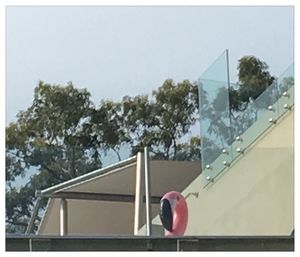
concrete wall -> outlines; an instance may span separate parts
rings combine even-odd
[[[201,175],[190,184],[183,192],[185,196],[191,193],[199,193],[198,197],[191,195],[187,198],[189,210],[189,223],[187,228],[186,235],[290,235],[294,227],[294,112],[292,111],[284,117],[263,136],[256,141],[232,166],[222,173],[214,183],[203,189],[203,179]],[[154,220],[154,224],[161,224],[157,216]]]

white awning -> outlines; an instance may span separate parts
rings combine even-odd
[[[46,211],[39,227],[38,234],[43,235],[59,235],[59,224],[60,198],[66,198],[68,202],[68,235],[111,235],[115,234],[122,235],[132,235],[134,225],[134,204],[136,181],[136,158],[131,158],[130,160],[124,161],[106,168],[86,174],[80,177],[41,191],[41,195],[50,197]],[[181,191],[193,181],[200,173],[200,162],[176,161],[159,161],[152,160],[150,163],[152,206],[152,218],[158,214],[159,204],[159,199],[167,192],[173,190]]]

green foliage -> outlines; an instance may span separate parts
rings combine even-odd
[[[90,100],[90,94],[85,90],[76,90],[70,82],[66,87],[55,85],[53,86],[40,82],[34,93],[34,97],[33,104],[25,111],[19,113],[17,121],[10,124],[6,129],[6,180],[7,184],[6,197],[6,222],[9,228],[9,231],[13,231],[15,226],[23,232],[26,227],[35,199],[34,195],[36,189],[42,189],[75,177],[95,169],[101,167],[101,162],[98,155],[94,155],[98,148],[89,145],[82,139],[85,137],[83,125],[89,117],[93,106]],[[29,169],[36,169],[36,174],[30,178],[28,182],[18,190],[12,186],[17,176],[25,176]]]
[[[294,77],[288,76],[290,77],[284,77],[279,85],[279,89],[280,88],[282,92],[287,91],[293,84],[294,86]]]
[[[96,147],[101,148],[106,154],[108,150],[113,150],[117,154],[119,162],[121,159],[119,152],[122,146],[128,142],[128,138],[126,136],[124,126],[124,118],[121,111],[121,104],[110,101],[101,101],[100,105],[98,109],[94,109],[91,114],[91,118],[89,123],[85,125],[85,131],[90,135],[89,142]]]
[[[268,64],[253,56],[244,56],[239,61],[238,68],[238,77],[239,81],[236,85],[232,85],[228,88],[227,83],[217,85],[218,90],[210,92],[210,96],[205,90],[209,90],[209,88],[205,89],[201,88],[202,92],[200,92],[202,106],[201,109],[201,118],[206,120],[205,123],[207,126],[206,131],[211,140],[202,138],[203,151],[205,151],[205,157],[215,155],[212,161],[218,156],[222,148],[224,148],[232,143],[234,139],[234,135],[238,135],[252,124],[257,118],[257,114],[258,110],[270,102],[271,105],[276,93],[271,90],[268,91],[268,96],[262,101],[255,101],[275,80],[268,70]],[[284,79],[282,84],[285,85],[286,81]],[[218,147],[212,143],[217,142]],[[215,86],[210,81],[212,88]]]
[[[157,91],[153,91],[153,95],[155,98],[155,103],[156,107],[155,110],[158,126],[156,126],[154,132],[156,136],[156,150],[157,152],[160,148],[164,154],[164,159],[168,159],[172,156],[173,159],[177,159],[178,145],[183,136],[187,134],[190,128],[196,122],[197,118],[197,87],[188,81],[184,81],[176,85],[172,80],[166,80],[162,86]]]
[[[196,136],[194,136],[190,138],[190,140],[184,143],[181,143],[177,144],[177,149],[175,158],[179,161],[199,161],[201,156],[201,141],[200,137]]]
[[[180,143],[184,136],[188,133],[190,128],[196,121],[198,117],[198,95],[197,86],[192,84],[186,80],[176,85],[171,79],[165,81],[161,87],[152,92],[152,100],[150,101],[147,96],[139,96],[132,98],[127,97],[123,99],[123,107],[124,111],[123,116],[125,120],[125,127],[130,128],[127,132],[127,137],[131,145],[133,154],[142,150],[144,146],[150,146],[154,159],[178,159],[177,154],[180,147]]]
[[[249,102],[250,100],[254,100],[268,87],[274,82],[275,78],[271,76],[268,70],[268,65],[264,62],[254,56],[244,56],[239,60],[238,69],[238,75],[240,87],[239,91],[239,95],[241,102]]]
[[[155,106],[153,102],[150,102],[149,97],[145,95],[140,95],[133,97],[124,97],[121,103],[122,107],[122,111],[123,123],[124,131],[129,144],[132,150],[132,154],[135,154],[140,151],[143,151],[144,146],[150,145],[155,141],[153,129],[160,124],[155,114]]]

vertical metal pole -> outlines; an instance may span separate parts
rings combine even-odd
[[[134,226],[134,235],[138,235],[142,220],[143,208],[142,210],[143,202],[144,190],[143,165],[143,154],[140,152],[137,153],[136,170],[136,180],[135,199],[135,207]]]
[[[33,251],[32,246],[32,238],[29,238],[29,251],[32,252]]]
[[[68,221],[67,200],[63,198],[60,201],[60,236],[64,236],[68,234],[68,229],[67,225]]]
[[[148,147],[145,147],[144,149],[145,167],[145,187],[146,205],[146,234],[147,236],[151,236],[152,234],[152,226],[151,221],[152,223],[151,212],[151,199],[150,180],[150,167],[149,162],[150,164],[149,157],[149,151]]]

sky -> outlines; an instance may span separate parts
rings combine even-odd
[[[65,85],[71,80],[76,88],[86,88],[91,93],[93,102],[98,105],[101,99],[121,100],[125,95],[134,96],[140,94],[149,94],[160,86],[166,79],[171,78],[177,82],[187,79],[195,82],[206,69],[225,49],[229,50],[231,81],[236,82],[236,68],[238,59],[246,55],[254,55],[267,63],[273,75],[278,76],[294,61],[294,7],[245,7],[216,6],[158,7],[136,7],[132,6],[114,7],[54,7],[12,6],[6,8],[6,125],[16,120],[16,114],[21,110],[26,110],[32,103],[34,90],[40,79],[47,83]]]

